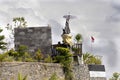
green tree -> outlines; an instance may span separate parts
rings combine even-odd
[[[20,28],[25,28],[27,25],[26,26],[27,22],[26,22],[24,17],[15,17],[14,19],[13,17],[14,26]]]
[[[102,63],[100,58],[97,57],[89,53],[85,53],[84,55],[83,53],[83,60],[85,64],[101,64]]]
[[[6,44],[8,44],[3,41],[5,38],[5,36],[4,35],[0,35],[0,50],[2,50],[6,49]],[[4,30],[0,29],[0,33]]]
[[[109,80],[120,80],[120,73],[114,72],[112,76]]]
[[[59,55],[58,54],[55,58],[56,62],[61,63],[64,65],[68,65],[66,63],[68,62],[70,65],[72,54],[71,55],[70,50],[67,48],[59,47],[58,46],[56,50],[58,51]]]
[[[78,33],[75,37],[75,39],[77,42],[78,44],[82,39],[82,35]]]
[[[55,58],[56,62],[62,63],[60,64],[63,66],[63,70],[65,74],[65,80],[73,80],[72,69],[71,71],[72,67],[71,64],[72,60],[71,56],[72,58],[72,54],[71,54],[69,49],[67,48],[59,47],[58,46],[56,50],[58,51],[59,55],[58,54]]]
[[[14,21],[12,23],[14,24],[10,24],[8,23],[6,27],[6,29],[9,31],[6,33],[9,33],[9,38],[7,40],[8,46],[7,44],[8,51],[10,47],[11,49],[11,46],[14,41],[14,28],[23,28],[27,27],[27,23],[24,17],[14,17],[12,21]]]

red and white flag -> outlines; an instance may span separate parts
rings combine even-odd
[[[93,41],[95,40],[93,36],[91,36],[91,42],[95,42]]]

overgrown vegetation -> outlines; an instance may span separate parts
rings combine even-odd
[[[72,69],[71,63],[72,61],[72,57],[71,59],[72,55],[73,54],[71,54],[69,49],[68,48],[58,47],[57,48],[58,53],[60,54],[54,57],[55,62],[61,63],[62,67],[63,65],[63,70],[65,74],[65,80],[73,80]]]
[[[84,64],[101,64],[102,63],[101,59],[97,57],[92,54],[88,53],[84,53],[86,54],[83,54],[83,58]]]
[[[18,73],[18,77],[17,80],[27,80],[27,75],[24,76],[20,73]],[[15,80],[14,77],[10,77],[12,78],[9,80]]]
[[[18,50],[14,51],[16,50],[12,49],[2,54],[0,54],[0,62],[11,62],[15,61],[26,62],[37,62],[35,61],[40,62],[42,60],[43,62],[44,58],[44,57],[41,52],[39,48],[38,51],[36,51],[34,55],[33,55],[29,53],[28,52],[28,48],[26,46],[22,45],[20,46],[19,46]],[[50,60],[50,58],[53,59],[50,57],[47,58],[49,59],[45,58],[46,63],[47,62],[51,62],[53,60]]]
[[[22,74],[18,73],[18,80],[27,80],[27,75],[23,77]]]
[[[48,57],[44,58],[44,62],[48,63],[52,63],[53,61],[52,57],[49,55],[46,56]]]
[[[58,76],[56,74],[55,72],[54,75],[53,73],[49,80],[58,80]]]
[[[40,50],[39,48],[38,50],[35,54],[34,58],[38,61],[42,60],[43,59],[43,55]]]
[[[0,35],[0,50],[2,50],[6,49],[6,44],[8,44],[3,41],[5,38],[5,36],[4,35]],[[3,31],[0,27],[0,33]]]
[[[27,22],[26,22],[24,17],[15,17],[14,19],[13,17],[14,26],[20,28],[25,28],[27,26]]]
[[[120,80],[120,73],[116,72],[114,72],[112,76],[109,80]]]

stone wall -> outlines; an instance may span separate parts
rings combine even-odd
[[[63,70],[63,69],[60,64],[51,63],[47,63],[33,62],[1,62],[0,65],[0,80],[11,80],[13,78],[15,80],[17,80],[18,74],[19,73],[20,73],[24,76],[27,75],[27,80],[49,80],[49,79],[55,72],[56,74],[57,75],[59,79],[57,80],[64,80],[64,75],[65,77]],[[73,74],[74,80],[106,80],[106,78],[104,77],[90,77],[89,68],[88,70],[88,65],[82,64],[78,65],[74,65],[73,68]]]
[[[88,67],[87,65],[81,64],[79,65],[74,65],[73,70],[73,72],[75,80],[90,80],[89,72]]]
[[[36,27],[22,28],[15,28],[15,35],[14,33],[15,41],[14,39],[15,45],[15,49],[17,50],[20,45],[24,45],[28,47],[28,51],[31,53],[33,53],[37,51],[39,48],[43,54],[50,54],[51,52],[52,39],[51,38],[51,27],[47,26],[44,27]]]
[[[9,79],[14,78],[14,80],[17,80],[18,73],[21,73],[23,76],[28,75],[27,80],[47,80],[55,73],[56,73],[58,77],[62,80],[63,80],[64,76],[63,70],[62,69],[60,65],[58,64],[47,63],[31,62],[14,62],[10,63],[0,63],[0,80],[11,80]]]

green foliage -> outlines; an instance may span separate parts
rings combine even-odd
[[[82,40],[82,35],[78,33],[75,37],[75,39],[77,42],[77,43],[81,42],[79,41]]]
[[[17,51],[19,53],[19,57],[23,57],[21,56],[25,55],[26,52],[28,52],[28,50],[27,46],[23,45],[20,45]]]
[[[27,75],[26,75],[23,77],[21,73],[18,73],[18,77],[17,80],[27,80]],[[11,77],[10,80],[15,80],[14,77]],[[6,80],[6,79],[5,78],[5,80]]]
[[[18,49],[19,50],[14,51],[16,50],[12,49],[2,54],[0,54],[0,62],[11,62],[15,61],[24,62],[33,62],[45,60],[43,61],[48,62],[52,62],[52,60],[51,56],[48,55],[48,57],[44,59],[42,54],[40,50],[40,49],[34,54],[36,55],[30,55],[32,54],[28,53],[28,48],[26,46],[22,45],[20,45]]]
[[[89,53],[85,53],[87,54],[83,54],[83,59],[85,64],[101,64],[102,62],[100,61],[102,60],[93,55]]]
[[[13,49],[10,50],[2,54],[0,54],[0,62],[7,62],[8,61],[9,62],[18,61],[22,62],[20,61],[25,62],[32,62],[37,60],[34,60],[31,56],[27,51],[27,47],[22,45],[22,46],[19,47],[17,51],[16,51]]]
[[[2,54],[0,54],[0,62],[11,62],[15,61],[18,54],[17,52],[12,49]]]
[[[73,77],[71,69],[72,69],[71,63],[72,61],[72,57],[71,59],[72,55],[73,54],[71,54],[69,49],[68,48],[58,47],[55,49],[58,51],[59,55],[55,57],[55,61],[61,63],[62,67],[63,65],[63,70],[65,74],[65,80],[73,80]]]
[[[62,64],[63,66],[69,63],[71,63],[72,59],[71,60],[72,55],[69,50],[68,48],[58,47],[56,49],[58,52],[60,54],[55,57],[56,62],[58,62]]]
[[[26,22],[24,17],[15,17],[14,19],[13,17],[14,26],[20,28],[25,28],[27,25],[26,26],[27,22]]]
[[[38,61],[42,60],[43,58],[43,56],[39,48],[38,50],[35,54],[34,58]]]
[[[25,60],[23,61],[28,62],[35,62],[38,61],[32,58],[25,58]]]
[[[14,57],[10,56],[5,57],[2,61],[5,62],[13,62],[14,61]]]
[[[2,50],[6,49],[6,44],[8,44],[3,41],[5,38],[5,36],[4,35],[0,35],[0,49]],[[0,29],[0,33],[4,30]]]
[[[44,59],[44,62],[49,63],[53,62],[53,61],[50,55],[48,55],[47,58]]]
[[[13,62],[14,61],[14,57],[13,56],[9,56],[7,52],[3,54],[0,54],[0,62]]]
[[[0,54],[0,62],[3,62],[6,57],[8,57],[8,54],[6,53],[2,54]]]
[[[29,62],[33,62],[38,61],[33,58],[32,57],[30,54],[31,53],[25,52],[25,54],[24,54],[22,58],[21,56],[22,61]]]
[[[8,52],[6,52],[9,56],[18,57],[19,55],[20,54],[13,49],[9,50]]]
[[[26,46],[22,45],[20,46],[19,46],[18,50],[14,51],[16,50],[12,49],[2,54],[0,54],[0,62],[11,62],[15,61],[24,62],[34,62],[43,60],[43,56],[40,50],[37,51],[34,56],[29,53],[28,54],[28,50]],[[52,59],[49,55],[46,59],[45,57],[45,62],[52,62]]]
[[[14,57],[15,61],[24,61],[29,62],[27,61],[32,61],[30,54],[27,52],[27,47],[23,45],[19,46],[19,47],[17,51],[16,51],[12,49],[6,53],[9,54],[7,55]]]
[[[71,69],[66,70],[68,69],[66,69],[65,74],[65,80],[73,80],[73,75]]]
[[[18,80],[27,80],[27,75],[23,77],[22,74],[18,73]]]
[[[53,73],[49,80],[58,80],[58,78],[56,74],[55,72],[54,75]]]
[[[27,80],[27,75],[26,75],[23,77],[21,73],[18,73],[18,77],[17,80]],[[14,77],[10,77],[12,78],[9,80],[15,80]]]
[[[120,80],[120,73],[114,72],[113,75],[109,80]]]

